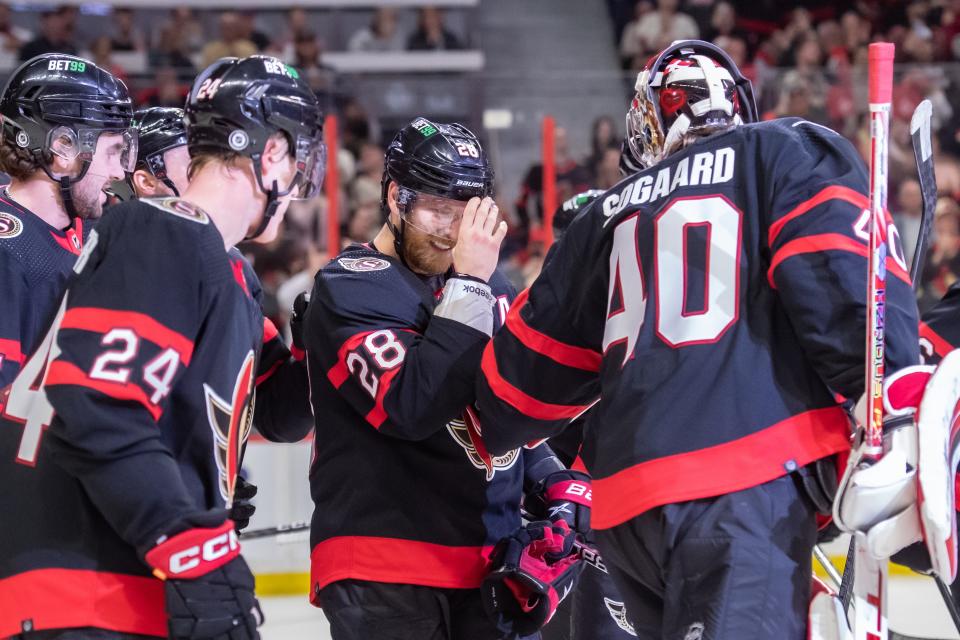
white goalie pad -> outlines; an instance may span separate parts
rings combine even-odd
[[[812,596],[809,609],[808,634],[808,640],[852,640],[853,635],[849,627],[842,603],[838,596],[817,578],[813,577]]]
[[[960,350],[953,350],[943,359],[926,386],[917,416],[918,436],[918,474],[919,508],[925,543],[930,556],[933,572],[949,584],[953,582],[957,573],[957,537],[955,477],[960,456],[960,405]]]

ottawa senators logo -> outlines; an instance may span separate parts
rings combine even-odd
[[[219,473],[219,490],[228,507],[231,506],[240,462],[239,457],[240,451],[250,432],[253,412],[253,397],[255,366],[254,354],[252,349],[247,355],[242,365],[233,390],[232,402],[226,402],[207,384],[203,384],[206,401],[208,419],[214,436],[214,455]]]
[[[520,449],[516,449],[500,456],[490,456],[487,452],[480,437],[480,425],[471,407],[467,408],[462,418],[452,420],[447,425],[447,429],[453,438],[466,452],[468,459],[475,468],[486,470],[486,480],[491,482],[497,470],[505,470],[511,468],[519,457]]]
[[[0,212],[0,238],[11,238],[19,236],[23,230],[23,225],[19,218],[11,214],[4,212]]]

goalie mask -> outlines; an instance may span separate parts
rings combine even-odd
[[[670,154],[683,147],[691,137],[708,135],[737,125],[758,121],[757,110],[750,81],[742,75],[734,62],[719,47],[703,41],[686,40],[675,42],[650,61],[637,77],[634,96],[626,117],[627,135],[625,153],[629,153],[632,164],[644,169],[654,165]]]

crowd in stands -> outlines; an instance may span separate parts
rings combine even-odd
[[[921,308],[931,306],[960,275],[960,110],[952,106],[960,103],[960,0],[606,0],[625,80],[624,109],[636,75],[654,53],[676,38],[702,38],[723,47],[754,84],[763,119],[797,115],[835,129],[853,141],[866,160],[869,143],[866,88],[867,44],[878,39],[897,44],[897,82],[891,127],[889,207],[903,240],[908,264],[916,241],[922,203],[909,136],[909,117],[920,100],[929,99],[934,103],[934,149],[939,194],[931,246],[922,269]],[[296,66],[339,117],[341,148],[334,159],[339,170],[341,242],[369,241],[382,223],[379,205],[386,133],[361,103],[344,90],[336,73],[322,61],[326,43],[317,31],[318,11],[299,8],[276,11],[268,29],[261,14],[251,11],[227,11],[201,17],[188,7],[173,9],[149,31],[130,9],[113,8],[108,30],[82,42],[77,33],[77,8],[66,6],[43,11],[34,33],[15,22],[7,5],[0,3],[0,52],[23,60],[46,51],[79,52],[125,77],[120,53],[139,52],[147,57],[153,80],[136,89],[136,100],[143,105],[181,106],[195,70],[224,55],[273,54]],[[247,249],[268,293],[268,313],[282,324],[297,292],[309,287],[313,272],[327,259],[325,199],[297,204],[287,216],[286,231],[273,247]],[[620,180],[618,164],[624,114],[618,113],[589,122],[564,122],[556,131],[555,154],[559,201],[587,188],[607,189]],[[427,7],[371,9],[369,23],[341,36],[340,49],[359,52],[459,49],[474,43],[448,26],[442,9]],[[542,167],[538,158],[524,175],[498,177],[521,185],[515,203],[501,202],[501,211],[508,211],[511,229],[503,251],[504,266],[519,287],[533,279],[542,260]],[[590,148],[571,148],[565,127],[591,127]]]

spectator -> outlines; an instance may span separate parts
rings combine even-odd
[[[944,197],[938,200],[934,221],[934,238],[922,272],[920,300],[920,307],[923,312],[942,298],[948,288],[960,278],[960,206],[951,198]]]
[[[77,51],[70,39],[69,17],[67,12],[62,8],[45,11],[41,16],[40,35],[23,46],[20,50],[20,61],[23,62],[41,54],[55,52],[76,55]]]
[[[107,70],[111,73],[125,82],[128,81],[126,70],[114,61],[112,56],[113,52],[112,44],[112,40],[108,35],[103,35],[96,38],[91,45],[90,54],[90,59],[102,68]]]
[[[305,9],[298,7],[293,7],[287,11],[287,23],[283,35],[272,43],[271,49],[275,51],[280,58],[289,63],[293,63],[294,59],[294,55],[295,41],[298,33],[311,30],[309,23],[309,16]]]
[[[265,51],[270,47],[271,42],[268,36],[256,28],[256,12],[251,10],[247,10],[239,13],[238,28],[239,38],[248,40],[254,44],[258,51]]]
[[[380,210],[379,203],[368,203],[355,209],[349,219],[344,239],[346,243],[363,243],[370,242],[377,234],[383,223],[383,217]]]
[[[610,189],[619,182],[622,178],[619,165],[620,161],[620,151],[619,147],[606,147],[599,161],[596,166],[596,176],[592,182],[592,186],[598,189],[605,190]]]
[[[699,29],[695,21],[689,15],[678,12],[679,0],[657,0],[657,11],[646,13],[635,26],[629,36],[638,48],[638,52],[642,55],[650,55],[662,49],[675,40],[694,39],[699,38]],[[623,37],[628,37],[629,26]],[[624,53],[622,45],[620,52]]]
[[[112,51],[122,52],[137,51],[142,52],[146,51],[146,41],[141,31],[135,26],[133,9],[127,8],[118,8],[113,9],[112,15],[114,34],[110,41]]]
[[[11,20],[11,14],[9,5],[5,3],[0,3],[0,47],[7,52],[18,52],[22,46],[33,39],[33,35],[30,31],[13,24]]]
[[[557,202],[559,203],[590,187],[590,176],[586,169],[577,163],[570,151],[566,130],[558,126],[555,130],[554,144],[557,188]],[[516,212],[520,231],[527,234],[534,225],[539,225],[543,219],[543,184],[542,180],[543,168],[542,164],[538,162],[530,167],[521,186],[521,192],[516,203]]]
[[[634,59],[643,55],[646,46],[641,37],[639,27],[645,16],[653,12],[654,6],[651,0],[638,0],[634,7],[634,19],[624,27],[620,41],[620,51],[622,66],[629,69]]]
[[[161,28],[158,48],[150,52],[151,68],[165,67],[192,72],[194,68],[187,39],[187,35],[185,31],[178,28],[175,24],[170,23]]]
[[[461,41],[451,32],[444,25],[442,12],[439,8],[431,6],[424,6],[419,9],[417,29],[409,36],[407,43],[407,50],[454,50],[463,48]]]
[[[901,181],[897,193],[897,208],[893,215],[893,219],[900,236],[907,264],[911,264],[920,228],[923,202],[919,182],[911,178]]]
[[[349,51],[397,51],[402,50],[404,45],[402,36],[397,29],[397,14],[396,9],[389,7],[380,7],[375,11],[369,25],[354,33],[349,40],[348,47]]]
[[[746,41],[749,36],[744,32],[736,27],[737,16],[736,11],[733,5],[725,0],[722,0],[714,5],[708,29],[704,32],[703,39],[709,41],[714,42],[718,37],[739,38]]]
[[[181,44],[178,50],[182,50],[186,56],[200,51],[207,39],[202,26],[189,6],[181,6],[172,10],[168,21],[161,27],[158,45],[163,50],[166,38],[175,35]],[[190,67],[194,67],[191,61]]]
[[[600,116],[594,120],[592,127],[591,144],[591,151],[585,160],[584,164],[592,180],[596,180],[599,173],[599,167],[608,148],[613,147],[619,150],[621,139],[617,132],[613,119],[609,116]]]
[[[330,94],[335,93],[336,73],[332,68],[323,64],[322,59],[322,52],[320,44],[315,33],[308,30],[302,30],[295,36],[294,47],[294,60],[293,65],[301,74],[315,92]]]
[[[168,67],[157,69],[154,80],[154,86],[148,88],[137,94],[136,101],[139,107],[153,107],[157,106],[182,108],[189,90],[187,86],[180,83],[175,69]]]
[[[227,11],[220,14],[219,19],[220,39],[208,43],[202,50],[203,67],[208,66],[220,58],[227,57],[235,57],[244,58],[257,53],[257,48],[250,40],[243,38],[243,29],[240,16],[237,12]]]

